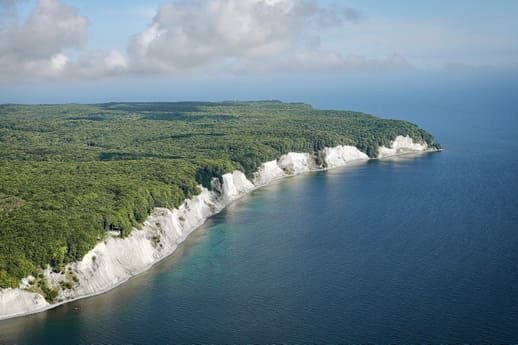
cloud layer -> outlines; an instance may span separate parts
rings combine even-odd
[[[303,72],[408,69],[412,67],[402,56],[394,55],[381,59],[368,58],[356,55],[343,56],[341,52],[324,48],[322,44],[322,32],[361,22],[363,17],[357,10],[339,5],[323,6],[313,0],[199,0],[170,2],[160,6],[151,23],[141,32],[130,37],[126,53],[116,50],[108,52],[83,52],[81,48],[87,40],[89,21],[77,9],[54,0],[40,0],[25,21],[1,19],[0,32],[0,81],[11,81],[16,79],[67,78],[85,79],[127,74],[246,73]],[[0,0],[1,13],[13,12],[16,0]]]
[[[21,23],[15,22],[5,26],[0,26],[0,75],[2,79],[12,77],[26,77],[31,75],[35,77],[49,77],[62,73],[70,59],[63,52],[67,49],[80,47],[87,41],[88,19],[80,15],[77,10],[69,6],[61,4],[53,0],[40,0],[38,4],[32,11],[26,21]],[[14,1],[2,0],[1,4],[4,10],[13,11]]]
[[[270,69],[276,69],[287,62],[297,63],[297,56],[312,56],[316,58],[323,57],[320,62],[324,64],[328,62],[334,65],[340,57],[320,50],[318,31],[325,27],[339,25],[343,22],[359,18],[354,9],[342,8],[336,11],[321,7],[311,1],[289,0],[211,0],[171,3],[161,6],[151,25],[143,32],[133,37],[129,46],[129,53],[135,69],[165,72],[183,71],[204,68],[218,68],[239,69],[245,65],[248,69],[264,71]],[[323,69],[330,67],[326,65]]]

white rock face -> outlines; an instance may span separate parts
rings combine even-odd
[[[411,137],[407,136],[397,136],[389,149],[383,146],[379,147],[379,151],[378,158],[383,158],[396,155],[401,154],[416,152],[421,152],[428,151],[428,146],[426,143],[420,144],[422,143],[415,143]]]
[[[338,146],[333,148],[324,148],[322,152],[326,163],[328,168],[340,167],[346,165],[351,162],[356,161],[363,160],[367,160],[370,158],[363,152],[362,152],[353,146]]]
[[[318,168],[315,161],[309,153],[292,153],[284,154],[277,160],[267,162],[262,164],[254,175],[254,183],[250,182],[242,172],[236,171],[222,175],[222,185],[216,178],[213,182],[213,192],[201,187],[202,192],[188,200],[175,209],[156,208],[144,223],[142,230],[133,229],[132,233],[126,238],[115,237],[110,232],[106,239],[98,244],[79,261],[66,266],[65,271],[74,274],[78,280],[72,289],[66,290],[59,289],[58,303],[50,305],[41,295],[24,290],[29,284],[33,277],[23,279],[19,289],[0,289],[0,320],[42,311],[73,300],[105,292],[126,281],[133,276],[146,270],[155,263],[173,253],[179,244],[185,240],[189,234],[205,222],[207,218],[219,212],[231,202],[248,193],[255,188],[266,185],[277,179],[287,176],[301,174]],[[334,148],[325,148],[322,153],[329,169],[345,165],[353,161],[368,160],[368,156],[353,146],[338,146]],[[426,144],[414,143],[410,137],[398,136],[390,148],[380,147],[380,158],[402,153],[422,151],[428,150]],[[43,272],[50,287],[59,287],[59,282],[70,281],[66,274],[55,273],[49,268]]]
[[[254,182],[256,186],[263,186],[268,184],[275,180],[286,176],[286,174],[281,168],[278,164],[277,160],[273,160],[262,164],[254,175]]]
[[[19,316],[40,311],[47,309],[49,305],[43,297],[38,294],[19,289],[4,289],[0,291],[0,320],[2,319]]]
[[[315,162],[308,153],[297,153],[291,152],[280,157],[278,164],[280,168],[290,174],[296,175],[313,170],[317,168]]]
[[[231,174],[229,173],[222,175],[223,183],[222,188],[224,199],[227,203],[230,202],[254,189],[255,187],[246,177],[241,171],[235,171]]]
[[[298,153],[290,152],[280,157],[279,160],[275,160],[263,163],[254,175],[254,182],[256,187],[263,186],[268,184],[277,179],[290,175],[298,175],[316,169],[317,165],[309,153]]]

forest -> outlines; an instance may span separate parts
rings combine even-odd
[[[112,103],[87,105],[74,104],[60,105],[0,105],[0,288],[19,286],[20,279],[30,274],[36,275],[50,264],[56,272],[63,270],[66,263],[79,260],[112,230],[128,237],[133,228],[139,228],[154,207],[176,208],[186,199],[200,192],[200,184],[209,188],[211,179],[237,168],[251,177],[262,162],[275,159],[289,151],[317,153],[323,148],[339,145],[353,145],[372,157],[376,157],[379,145],[389,146],[397,135],[409,135],[415,140],[439,148],[430,134],[406,121],[381,119],[367,114],[348,111],[319,110],[305,104],[274,101],[246,102]]]

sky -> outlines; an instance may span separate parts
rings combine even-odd
[[[278,87],[298,89],[301,83],[312,84],[315,89],[319,85],[369,80],[398,80],[413,76],[417,78],[440,74],[492,73],[511,74],[518,72],[518,0],[481,1],[331,0],[178,0],[174,1],[114,0],[0,0],[0,103],[50,103],[155,100],[172,100],[258,98],[280,98],[287,94]]]

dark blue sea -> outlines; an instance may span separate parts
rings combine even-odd
[[[174,255],[126,284],[106,294],[69,304],[41,314],[0,322],[0,344],[78,344],[281,343],[294,344],[323,343],[518,343],[518,82],[506,76],[474,78],[459,76],[429,81],[410,80],[392,87],[384,83],[336,86],[301,99],[318,107],[360,110],[385,117],[409,120],[430,131],[444,147],[444,152],[368,163],[286,179],[244,197],[210,220],[189,238]]]

